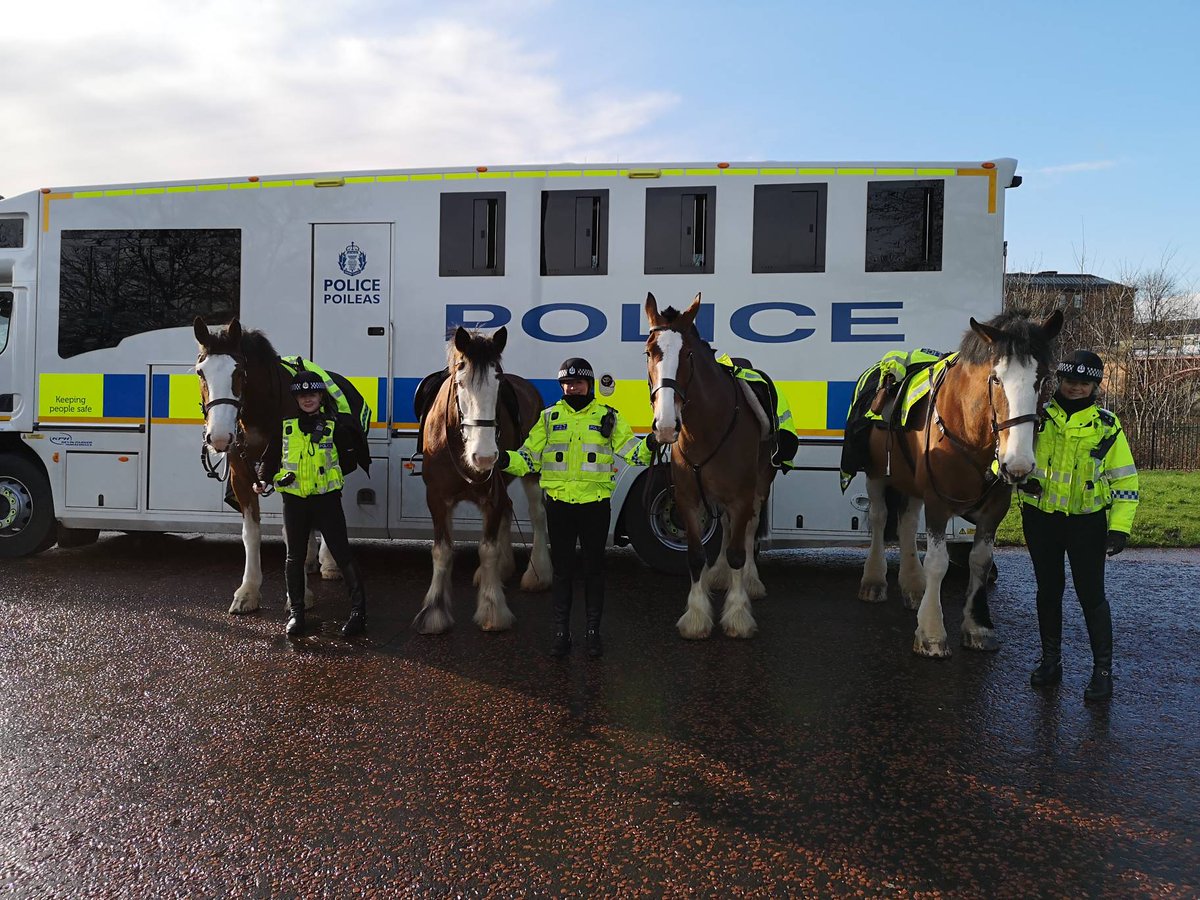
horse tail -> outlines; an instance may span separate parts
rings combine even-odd
[[[884,541],[898,541],[898,521],[900,516],[904,511],[907,505],[907,498],[897,489],[889,485],[885,489],[885,503],[887,511],[887,517],[884,532]]]

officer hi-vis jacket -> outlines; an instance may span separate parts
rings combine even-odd
[[[587,503],[609,498],[614,491],[616,475],[613,456],[621,456],[629,465],[649,465],[653,456],[644,439],[637,438],[619,413],[614,410],[612,432],[607,438],[602,435],[603,420],[611,408],[595,399],[577,413],[563,399],[543,411],[520,449],[509,456],[510,463],[503,471],[519,476],[540,472],[540,485],[552,499],[569,503]]]
[[[344,479],[338,460],[338,452],[334,442],[335,421],[324,419],[324,432],[317,442],[313,440],[314,435],[304,433],[299,427],[299,418],[284,419],[281,467],[274,477],[274,483],[279,491],[302,497],[328,493],[343,488]],[[296,478],[287,484],[280,483],[292,472]]]
[[[1031,477],[1040,487],[1040,493],[1031,481],[1017,487],[1020,501],[1046,512],[1062,512],[1070,515],[1085,514],[1107,509],[1108,530],[1130,533],[1139,497],[1139,479],[1127,439],[1116,415],[1094,404],[1069,417],[1056,401],[1052,399],[1044,407],[1045,416],[1035,442],[1035,468]]]

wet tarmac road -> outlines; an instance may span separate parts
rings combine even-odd
[[[686,581],[655,574],[625,551],[610,554],[605,658],[547,658],[549,596],[509,592],[519,623],[507,634],[483,634],[472,625],[474,552],[460,551],[456,571],[456,629],[446,637],[422,637],[408,630],[431,572],[427,545],[368,543],[359,548],[372,603],[369,639],[352,645],[323,635],[294,650],[282,637],[282,544],[266,543],[263,614],[235,619],[225,613],[241,572],[240,544],[233,539],[104,535],[98,544],[0,564],[0,888],[23,896],[849,896],[1196,896],[1200,891],[1200,757],[1197,599],[1200,553],[1129,551],[1108,564],[1116,631],[1116,695],[1110,705],[1085,705],[1080,697],[1091,667],[1079,610],[1068,596],[1063,687],[1043,695],[1027,686],[1037,646],[1029,563],[1023,551],[1003,551],[992,608],[1003,646],[997,654],[965,653],[956,640],[965,578],[948,580],[947,624],[956,653],[942,662],[911,654],[914,615],[894,601],[870,606],[854,599],[862,556],[858,550],[768,554],[761,568],[771,596],[755,606],[761,634],[751,641],[683,642],[673,629],[685,601]],[[318,583],[318,614],[331,630],[347,611],[341,582]]]

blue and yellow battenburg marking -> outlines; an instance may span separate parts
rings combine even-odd
[[[854,381],[775,381],[789,403],[800,436],[842,436],[855,386]],[[612,395],[600,397],[601,401],[617,409],[635,431],[649,431],[652,416],[648,385],[645,379],[622,379],[616,381]],[[393,421],[398,429],[415,429],[417,425],[413,402],[416,389],[421,378],[394,378],[393,393]],[[539,391],[546,406],[550,406],[563,396],[561,388],[555,379],[528,379]]]

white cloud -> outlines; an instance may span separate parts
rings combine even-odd
[[[1031,174],[1046,176],[1052,176],[1067,175],[1112,169],[1119,164],[1114,160],[1100,160],[1098,161],[1083,161],[1033,169]]]
[[[308,0],[198,0],[186,5],[133,0],[73,3],[51,2],[6,7],[6,50],[0,64],[6,131],[0,174],[0,193],[11,194],[41,186],[393,167],[628,159],[651,146],[646,127],[679,101],[669,93],[597,85],[586,95],[568,95],[556,73],[558,58],[528,47],[517,36],[521,16],[545,4],[443,3],[434,16],[415,3],[329,5]]]

